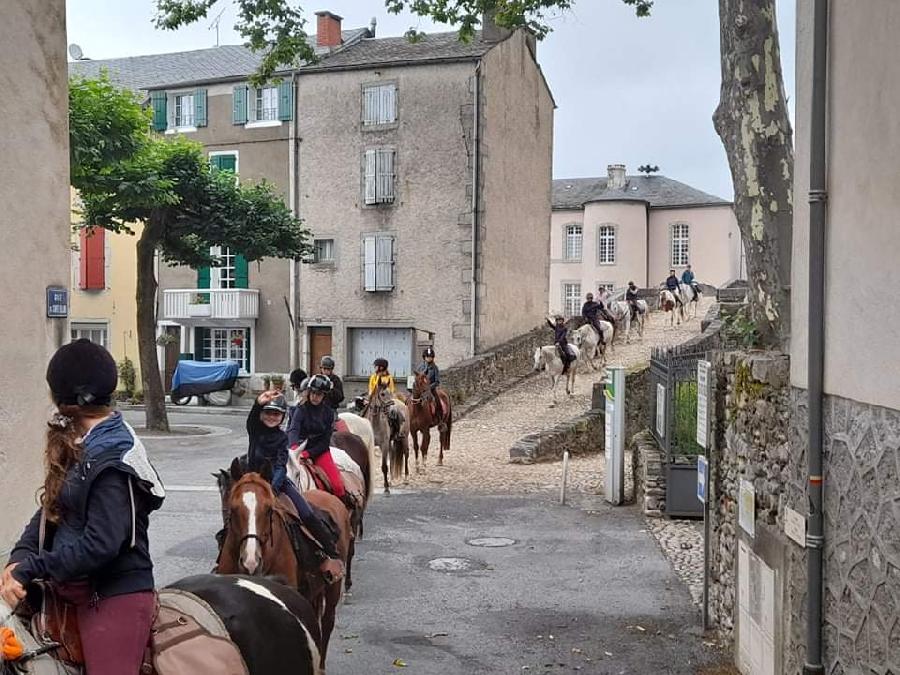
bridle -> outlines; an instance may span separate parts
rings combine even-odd
[[[263,552],[265,548],[273,543],[275,529],[274,524],[275,508],[268,508],[268,533],[257,534],[249,533],[242,536],[238,541],[238,551],[240,552],[248,541],[252,540],[256,540],[260,547],[260,565],[259,570],[263,569]],[[229,529],[232,525],[233,521],[229,513],[228,524]]]

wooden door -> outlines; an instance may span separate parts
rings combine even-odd
[[[181,331],[181,326],[165,326],[165,335],[173,337],[174,341],[167,342],[165,346],[164,359],[164,385],[166,393],[171,392],[172,380],[180,355]]]
[[[308,373],[311,375],[318,372],[321,359],[324,356],[332,354],[332,331],[331,327],[311,327],[309,330],[310,357]]]

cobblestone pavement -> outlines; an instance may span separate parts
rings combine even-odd
[[[702,602],[703,582],[703,538],[702,521],[684,520],[671,520],[659,518],[646,518],[647,528],[653,535],[663,552],[672,565],[677,575],[687,586],[694,604],[700,606]]]
[[[533,492],[559,489],[562,471],[561,462],[520,465],[509,464],[508,451],[515,441],[527,434],[544,430],[589,410],[593,383],[602,379],[603,372],[579,374],[576,380],[576,394],[568,398],[563,388],[558,394],[558,405],[553,407],[548,381],[543,375],[525,380],[455,423],[452,431],[451,448],[445,455],[444,467],[437,467],[438,445],[437,434],[433,432],[426,475],[415,475],[412,447],[410,461],[410,485],[438,489],[467,489],[488,492]],[[652,312],[642,340],[633,337],[631,344],[617,343],[608,359],[610,364],[630,368],[648,361],[651,347],[679,344],[700,333],[700,322],[713,300],[703,299],[697,317],[672,329],[661,313]],[[601,456],[574,458],[570,461],[569,486],[574,491],[596,492],[602,484],[605,459]]]

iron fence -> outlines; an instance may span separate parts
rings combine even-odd
[[[707,351],[703,344],[689,344],[674,347],[654,348],[651,353],[649,374],[650,386],[649,396],[651,431],[660,447],[665,453],[667,464],[677,463],[681,458],[692,458],[702,453],[702,449],[696,442],[697,396],[697,362],[707,357]]]

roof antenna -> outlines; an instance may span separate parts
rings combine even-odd
[[[639,167],[638,171],[645,174],[645,177],[649,177],[651,173],[659,172],[659,167],[656,165],[652,165],[647,164]]]
[[[215,29],[216,33],[216,47],[220,47],[220,30],[219,32],[221,18],[227,6],[223,8],[213,20],[208,27],[209,30]]]

